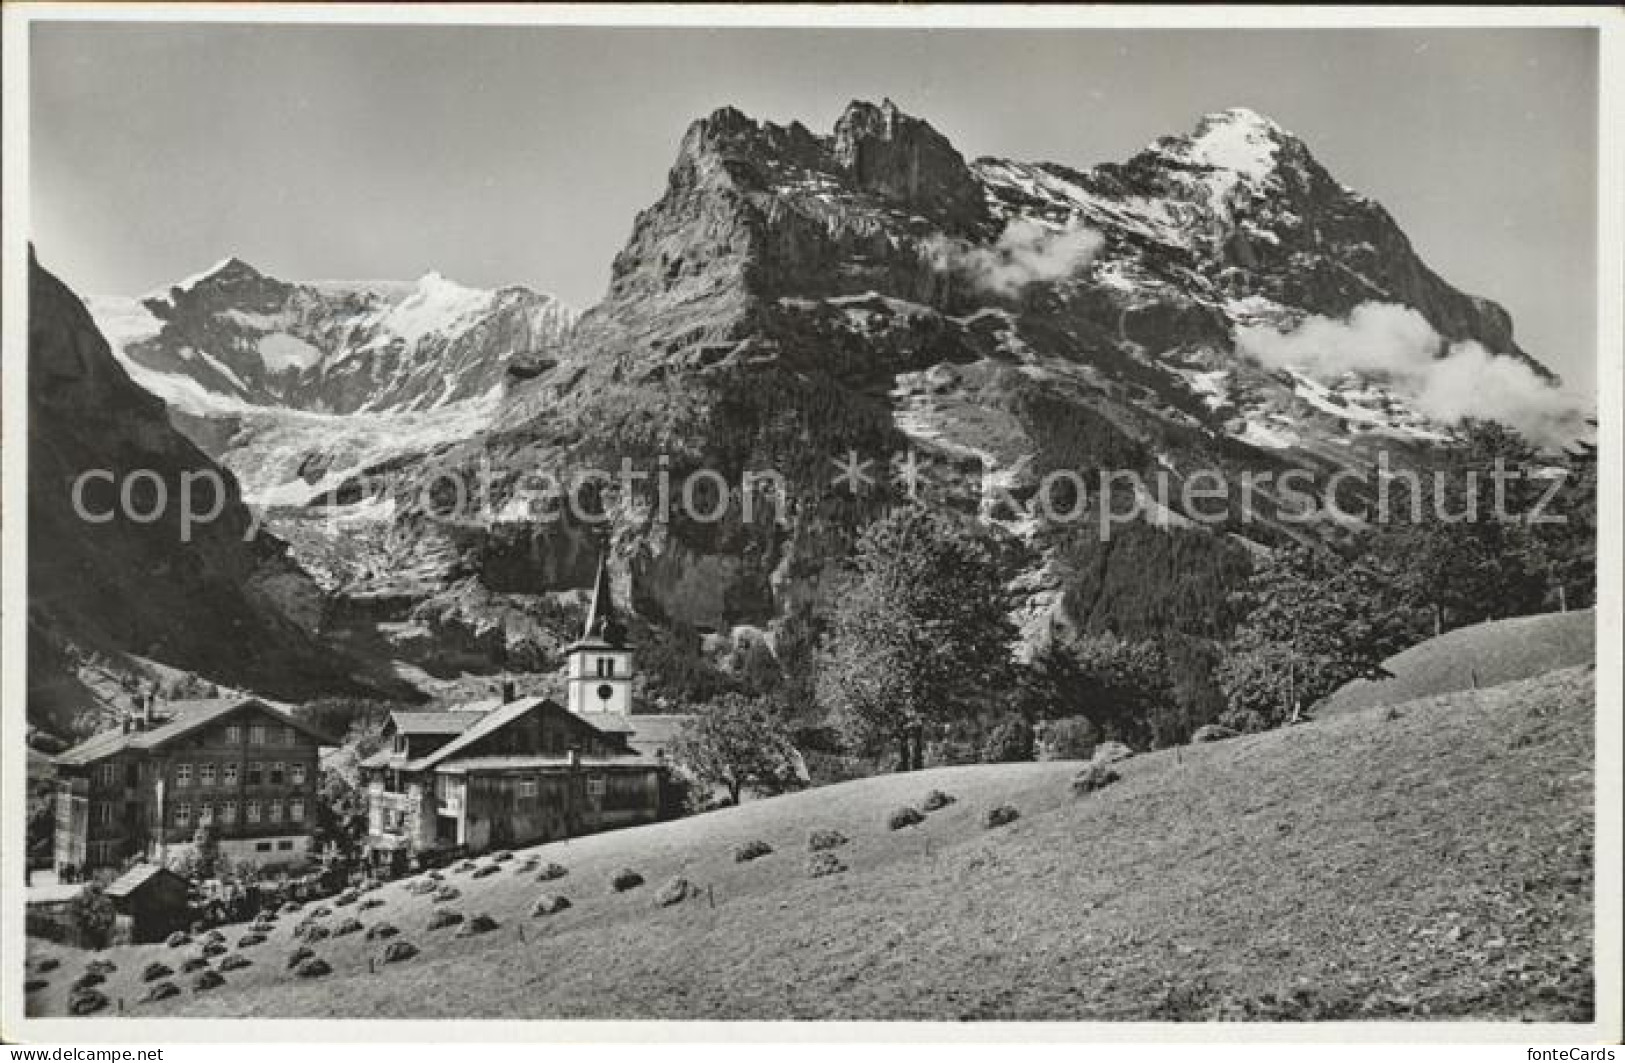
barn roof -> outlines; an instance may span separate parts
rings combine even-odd
[[[133,867],[106,887],[105,892],[109,897],[124,897],[136,892],[145,886],[154,879],[163,876],[174,878],[185,886],[185,880],[161,865],[146,863],[141,863]]]
[[[418,734],[461,734],[482,719],[482,714],[475,711],[461,710],[457,711],[396,711],[391,713],[390,719],[399,733],[411,735]]]
[[[337,746],[339,742],[312,726],[256,697],[226,698],[170,701],[163,706],[172,714],[167,720],[148,730],[125,732],[121,730],[104,732],[57,756],[54,761],[60,765],[78,766],[87,764],[129,749],[155,750],[202,727],[247,708],[256,708],[307,735],[318,745]]]

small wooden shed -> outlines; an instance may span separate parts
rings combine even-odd
[[[106,894],[113,904],[121,923],[127,923],[129,939],[135,942],[149,942],[162,940],[174,931],[185,929],[189,923],[189,885],[185,878],[161,866],[147,862],[136,865],[106,888]]]

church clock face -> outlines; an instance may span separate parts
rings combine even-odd
[[[611,700],[614,694],[614,690],[612,686],[608,684],[600,684],[597,688],[596,692],[598,697],[601,701],[607,701]]]

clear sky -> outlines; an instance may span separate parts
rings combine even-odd
[[[1497,300],[1512,312],[1521,344],[1581,388],[1594,381],[1596,38],[1590,30],[1287,31],[570,29],[543,27],[379,27],[44,23],[32,35],[31,234],[42,260],[82,294],[135,294],[167,284],[232,253],[282,279],[412,278],[432,269],[470,285],[527,284],[583,308],[598,299],[636,212],[657,198],[685,126],[724,103],[757,117],[828,130],[848,100],[888,97],[940,128],[963,153],[1086,165],[1125,158],[1160,134],[1188,131],[1203,112],[1248,105],[1297,133],[1340,181],[1385,203],[1435,270],[1459,288]]]

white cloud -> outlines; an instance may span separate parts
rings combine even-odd
[[[1465,417],[1492,419],[1513,427],[1537,444],[1560,445],[1582,434],[1585,404],[1577,397],[1541,377],[1523,360],[1490,351],[1475,341],[1446,342],[1415,309],[1389,304],[1365,303],[1340,320],[1312,314],[1286,333],[1266,325],[1237,327],[1235,334],[1236,349],[1272,367],[1290,368],[1329,383],[1345,373],[1382,374],[1421,414],[1450,425]]]
[[[1104,245],[1104,238],[1098,233],[1082,226],[1056,231],[1031,220],[1018,218],[1009,224],[992,247],[974,245],[967,242],[939,237],[927,242],[926,249],[936,268],[962,274],[974,286],[997,296],[1014,297],[1031,283],[1054,281],[1071,275],[1092,261]]]

